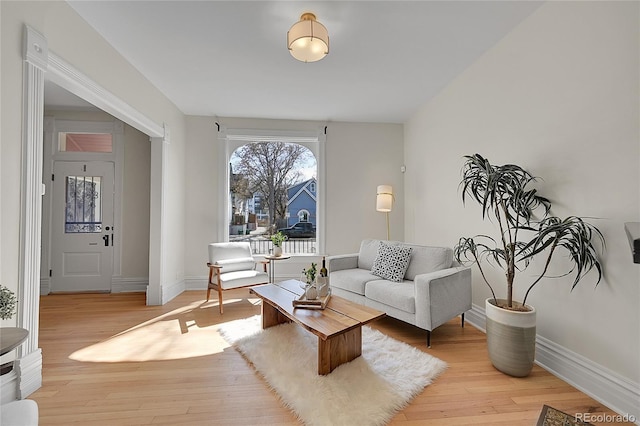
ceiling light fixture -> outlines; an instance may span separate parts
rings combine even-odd
[[[317,21],[315,14],[308,12],[302,14],[299,22],[295,23],[290,29],[287,34],[287,46],[293,57],[298,60],[304,62],[314,62],[323,59],[329,52],[329,38],[327,28]]]

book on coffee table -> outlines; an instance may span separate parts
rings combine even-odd
[[[330,289],[326,296],[313,299],[307,299],[304,293],[297,298],[296,298],[291,302],[295,308],[318,309],[325,309],[329,300],[331,296],[331,292]]]

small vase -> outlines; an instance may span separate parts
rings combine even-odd
[[[317,296],[320,297],[324,297],[328,295],[329,288],[328,281],[327,277],[318,277],[316,281]]]
[[[317,292],[316,287],[312,284],[308,284],[305,291],[305,296],[307,300],[315,300],[317,297]]]
[[[282,247],[278,246],[274,246],[273,251],[273,255],[277,257],[280,257],[282,254]]]

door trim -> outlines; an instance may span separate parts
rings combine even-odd
[[[123,173],[124,163],[124,125],[120,120],[114,119],[110,121],[83,121],[63,119],[47,116],[44,120],[44,155],[43,174],[47,189],[43,198],[42,247],[41,285],[40,294],[45,295],[51,291],[49,272],[52,266],[51,251],[52,244],[51,221],[52,215],[53,191],[51,178],[55,161],[109,161],[114,163],[114,213],[113,224],[115,228],[115,241],[122,241],[122,197],[124,185]],[[57,152],[57,136],[59,132],[111,133],[113,137],[113,153],[95,153]],[[112,278],[121,276],[122,252],[122,246],[119,244],[114,247],[113,259]]]

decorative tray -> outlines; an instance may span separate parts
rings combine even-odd
[[[307,299],[304,294],[293,300],[292,303],[294,308],[315,309],[325,309],[327,304],[330,299],[331,295],[331,291],[330,288],[327,295],[323,297],[319,297],[315,299]]]

